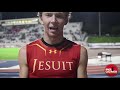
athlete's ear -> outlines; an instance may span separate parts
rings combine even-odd
[[[43,25],[42,17],[40,15],[39,19],[39,23]]]
[[[73,12],[69,12],[69,15],[64,19],[66,19],[65,22],[65,26],[68,22],[69,24],[69,22],[71,18],[71,13]]]
[[[66,26],[69,21],[69,19],[67,17],[65,20],[65,24]]]
[[[39,11],[37,14],[37,15],[39,19],[39,23],[43,25],[42,16]]]

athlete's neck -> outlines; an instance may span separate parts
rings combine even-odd
[[[45,42],[51,45],[53,45],[61,43],[64,39],[64,37],[49,37],[49,38],[45,36],[44,35],[43,39]]]

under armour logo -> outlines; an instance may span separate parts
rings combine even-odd
[[[50,55],[52,53],[56,54],[57,52],[57,50],[52,50],[54,51],[50,50],[49,51]]]

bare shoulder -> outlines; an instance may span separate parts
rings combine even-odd
[[[19,53],[18,58],[19,62],[25,62],[26,64],[26,46],[22,47],[19,51]]]
[[[81,54],[86,54],[87,53],[87,49],[83,46],[81,46]]]
[[[88,54],[87,49],[83,46],[81,46],[81,51],[80,58],[81,56],[80,62],[85,61],[89,60],[88,59]]]
[[[20,48],[19,53],[19,55],[24,54],[26,54],[26,46],[23,46],[25,47]]]

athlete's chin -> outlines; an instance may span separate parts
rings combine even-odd
[[[51,36],[58,36],[60,34],[56,31],[50,31],[49,34]]]
[[[58,34],[50,33],[49,36],[52,37],[58,37]]]

